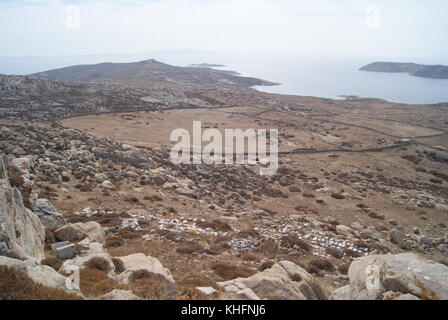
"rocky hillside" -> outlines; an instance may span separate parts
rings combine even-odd
[[[438,65],[424,65],[412,63],[406,63],[384,62],[375,62],[360,68],[360,71],[378,72],[399,73],[408,73],[413,76],[431,78],[448,79],[448,66]]]
[[[108,83],[142,87],[179,86],[193,86],[198,85],[210,87],[233,88],[248,88],[253,86],[270,85],[276,84],[267,81],[254,78],[238,76],[235,72],[224,71],[207,68],[201,68],[181,67],[173,66],[152,59],[133,63],[104,63],[93,65],[82,65],[69,67],[32,74],[30,76],[48,80],[59,81],[82,82]]]
[[[76,115],[143,110],[149,111],[167,107],[174,108],[215,106],[218,102],[202,98],[192,93],[162,89],[154,90],[108,84],[59,82],[24,76],[10,76],[0,75],[0,118],[43,120],[56,120]]]
[[[425,230],[416,230],[414,234],[403,234],[396,229],[388,230],[385,224],[367,227],[357,221],[349,227],[328,216],[321,216],[307,208],[297,207],[297,215],[283,216],[273,211],[257,208],[252,204],[260,199],[284,199],[287,188],[300,193],[294,185],[298,179],[306,180],[306,185],[318,184],[315,179],[286,164],[275,178],[275,185],[248,168],[172,165],[164,150],[147,150],[124,145],[79,131],[58,126],[20,125],[0,128],[0,148],[4,155],[0,167],[1,188],[0,235],[0,298],[22,298],[7,279],[22,279],[15,286],[36,287],[24,298],[102,299],[289,299],[293,300],[336,299],[448,299],[448,266],[402,251],[445,252],[448,243],[446,237],[432,238],[422,235]],[[79,286],[66,286],[66,276],[79,271]]]

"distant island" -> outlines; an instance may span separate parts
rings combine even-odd
[[[223,67],[226,67],[226,65],[216,64],[200,63],[202,64],[192,64],[189,66],[193,67],[204,68]]]
[[[408,73],[413,76],[431,78],[444,79],[448,79],[448,66],[438,65],[424,65],[412,63],[381,62],[374,62],[363,67],[358,70],[362,71],[377,72],[400,73]]]

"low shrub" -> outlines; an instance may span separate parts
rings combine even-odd
[[[131,287],[134,294],[145,299],[150,300],[174,300],[177,295],[177,290],[178,286],[171,282],[161,275],[150,272],[146,270],[137,270],[132,273],[129,278]]]
[[[308,252],[312,249],[311,248],[308,243],[298,237],[294,235],[286,235],[288,236],[284,236],[281,240],[281,245],[285,247],[292,248],[298,248]]]
[[[227,281],[227,280],[231,280],[239,277],[246,278],[251,276],[255,274],[256,272],[255,270],[242,266],[237,266],[226,263],[218,263],[220,262],[212,264],[211,268],[214,272],[214,273],[222,278]]]
[[[335,269],[335,268],[331,262],[330,260],[323,258],[316,258],[311,260],[310,259],[309,265],[312,266],[313,266],[321,270],[330,271],[336,270]]]
[[[349,266],[350,268],[350,263],[345,263],[340,265],[339,265],[337,269],[341,274],[346,275],[348,274]]]
[[[8,166],[7,171],[8,169],[8,175],[9,181],[12,187],[16,187],[17,188],[23,185],[24,183],[24,179],[22,175],[18,169],[16,167],[12,166]]]
[[[129,287],[122,285],[114,280],[108,277],[107,273],[104,271],[96,269],[81,269],[80,272],[80,289],[83,294],[87,297],[97,297],[108,293],[114,290],[114,289],[129,290]]]
[[[105,240],[105,247],[108,248],[115,248],[123,246],[125,243],[126,242],[122,239],[117,237],[107,237]]]
[[[109,263],[105,258],[99,257],[92,257],[92,258],[85,262],[84,265],[87,269],[94,269],[102,271],[109,272],[111,269],[111,267]]]
[[[320,277],[321,273],[320,269],[313,265],[308,265],[305,269],[308,273],[313,274]]]
[[[220,231],[224,232],[233,230],[232,229],[228,224],[220,220],[216,219],[211,222],[201,221],[197,222],[197,226],[198,226],[205,229],[208,228],[212,229],[215,231]]]
[[[266,261],[262,263],[259,268],[259,271],[263,271],[272,267],[275,263],[274,261]]]
[[[177,299],[180,300],[209,300],[209,299],[205,294],[195,288],[185,287],[182,286],[178,288],[177,293]]]
[[[120,230],[119,233],[118,233],[121,238],[126,239],[136,239],[141,238],[141,237],[140,233],[137,232],[131,228],[127,227]]]
[[[124,270],[125,272],[125,267],[123,261],[121,259],[117,258],[112,258],[112,261],[115,267],[115,270],[118,274],[123,272]]]
[[[341,259],[342,258],[344,254],[342,250],[336,248],[330,247],[329,247],[325,249],[325,252],[330,255],[337,259]]]
[[[52,267],[54,270],[59,271],[63,263],[63,261],[57,258],[53,258],[55,257],[51,258],[48,258],[41,260],[41,264],[44,265],[46,265]]]

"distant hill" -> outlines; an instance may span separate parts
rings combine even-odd
[[[143,61],[131,63],[104,63],[92,65],[81,65],[63,68],[32,74],[30,76],[48,80],[58,81],[79,82],[90,82],[116,84],[130,86],[151,87],[196,86],[194,85],[233,88],[248,88],[253,86],[272,85],[276,85],[275,83],[255,78],[240,76],[231,71],[216,70],[209,68],[201,68],[181,67],[173,66],[152,59]]]
[[[412,63],[406,63],[384,62],[374,62],[363,67],[358,70],[362,71],[377,72],[400,73],[408,73],[413,76],[431,78],[448,79],[448,66],[438,65],[423,65]]]
[[[25,76],[0,75],[0,117],[5,118],[25,118],[39,120],[44,120],[67,117],[77,114],[89,114],[99,112],[139,109],[143,108],[151,110],[160,104],[155,103],[148,103],[140,98],[143,97],[153,95],[153,91],[137,88],[106,84],[80,83],[69,83],[52,81]]]

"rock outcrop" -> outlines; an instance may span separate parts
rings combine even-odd
[[[64,223],[61,218],[62,218],[62,214],[53,206],[49,200],[45,199],[36,199],[36,211],[41,221],[45,227],[53,227],[58,228],[63,227]]]
[[[442,264],[432,261],[424,259],[412,253],[394,255],[375,255],[362,257],[352,262],[348,273],[351,285],[340,288],[333,292],[332,299],[337,300],[401,300],[405,299],[438,300],[448,300],[448,267]]]
[[[325,300],[326,296],[315,278],[302,268],[289,261],[281,261],[272,266],[272,267],[247,278],[239,278],[224,282],[219,282],[218,285],[223,288],[226,292],[235,294],[237,298],[244,299],[267,299],[302,300]]]
[[[99,223],[92,221],[85,223],[80,223],[68,224],[56,230],[55,233],[56,238],[60,241],[65,241],[76,242],[81,240],[87,238],[92,242],[104,243],[105,238],[105,234],[103,229]]]
[[[109,276],[113,277],[116,271],[115,266],[109,254],[105,253],[91,253],[93,254],[88,254],[84,256],[79,256],[73,259],[64,261],[64,262],[59,271],[59,272],[70,273],[74,270],[83,269],[87,268],[86,264],[89,260],[94,259],[100,259],[106,262],[108,266],[109,272]]]
[[[134,271],[145,270],[151,273],[157,274],[162,276],[170,282],[174,283],[174,280],[172,276],[170,271],[161,264],[159,260],[153,257],[145,255],[141,253],[136,253],[138,254],[133,254],[119,258],[124,264],[125,271],[118,275],[117,280],[122,283],[127,284],[130,282],[130,277]]]
[[[4,255],[13,254],[22,258],[27,259],[31,258],[39,260],[44,258],[44,250],[45,230],[38,216],[24,205],[24,203],[21,192],[16,188],[11,185],[8,175],[7,168],[7,160],[5,156],[0,156],[0,255]]]
[[[77,295],[83,297],[81,291],[66,277],[60,274],[50,267],[45,265],[39,265],[30,260],[26,261],[22,261],[6,257],[0,257],[0,265],[10,267],[22,272],[35,282],[43,285],[47,287],[62,290],[68,293]]]

